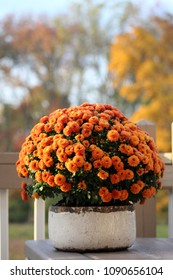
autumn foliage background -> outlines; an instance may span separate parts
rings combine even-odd
[[[42,16],[37,17],[27,16],[18,18],[13,14],[0,20],[0,75],[1,79],[0,108],[0,152],[18,152],[26,136],[42,115],[46,115],[56,109],[80,104],[84,101],[106,103],[117,106],[123,113],[133,121],[137,121],[143,118],[155,122],[157,129],[157,145],[160,151],[169,152],[171,148],[171,140],[170,133],[173,116],[173,109],[171,105],[173,101],[173,15],[164,13],[142,15],[142,6],[138,6],[126,1],[103,1],[97,2],[88,0],[78,4],[73,4],[65,14],[59,14],[54,18]],[[167,208],[167,199],[163,195],[157,205],[159,211]],[[3,98],[9,90],[13,98],[11,102]],[[16,193],[11,193],[11,200],[17,199]],[[29,214],[26,219],[31,219]]]

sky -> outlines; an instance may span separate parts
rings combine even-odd
[[[33,15],[45,14],[49,16],[53,16],[58,14],[59,13],[66,11],[71,3],[75,2],[79,2],[81,3],[86,0],[22,0],[0,0],[0,19],[1,19],[7,15],[12,13],[18,15],[16,16],[20,16],[24,14],[35,14]],[[133,2],[141,4],[143,7],[143,9],[149,9],[154,7],[154,4],[157,4],[157,7],[162,10],[168,11],[173,13],[173,1],[171,0],[144,0],[146,1],[140,0],[132,0]],[[108,1],[112,1],[110,0],[105,0]],[[116,1],[120,1],[118,0],[113,0]]]

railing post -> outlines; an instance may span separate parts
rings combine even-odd
[[[8,212],[9,214],[8,207],[8,190],[4,189],[0,189],[0,259],[3,260],[8,260],[9,258],[9,232],[8,228],[9,224],[9,218]]]
[[[145,205],[141,205],[137,204],[136,207],[136,214],[137,232],[137,236],[140,237],[155,237],[156,235],[156,199],[154,198],[150,198],[146,203]],[[141,129],[149,133],[149,135],[155,139],[156,137],[156,127],[154,123],[146,120],[142,120],[137,123],[137,124]]]
[[[34,204],[34,240],[40,240],[45,239],[45,204],[44,200],[40,199],[35,199]]]
[[[172,238],[173,236],[173,188],[170,188],[168,191],[168,197],[169,195],[168,200],[168,237]],[[172,161],[172,165],[173,163],[173,122],[171,125],[171,147]]]

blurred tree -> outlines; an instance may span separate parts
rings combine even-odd
[[[122,16],[126,6],[128,2],[114,1],[99,1],[87,0],[79,4],[73,4],[68,13],[64,15],[60,15],[53,19],[43,17],[35,18],[29,17],[17,18],[14,16],[10,16],[4,19],[0,24],[0,70],[1,84],[3,80],[1,95],[5,94],[5,89],[10,91],[15,96],[21,96],[17,101],[14,97],[14,104],[7,105],[9,111],[7,115],[7,111],[6,105],[2,106],[1,112],[3,121],[0,125],[2,140],[6,142],[0,144],[3,151],[18,150],[23,137],[33,125],[42,115],[47,114],[56,108],[69,106],[69,103],[76,105],[84,101],[98,102],[110,102],[113,92],[110,86],[107,69],[109,45],[113,35],[117,29],[124,28],[128,17]],[[119,101],[114,97],[113,102]],[[7,133],[11,134],[10,139]],[[2,103],[5,99],[1,98]],[[133,8],[131,4],[131,12]]]
[[[160,150],[167,151],[170,149],[170,135],[171,123],[173,119],[173,109],[171,105],[173,102],[173,24],[173,16],[168,14],[162,17],[152,17],[146,26],[133,26],[129,31],[117,36],[111,46],[110,51],[109,71],[111,72],[112,78],[112,84],[115,89],[125,100],[129,102],[129,112],[133,113],[132,118],[134,121],[142,118],[151,120],[155,122],[157,126],[157,144]]]

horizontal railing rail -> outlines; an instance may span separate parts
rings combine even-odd
[[[0,153],[0,259],[9,259],[9,208],[8,204],[9,194],[9,190],[14,189],[20,188],[21,182],[22,180],[17,175],[15,164],[18,158],[18,153]],[[137,232],[137,236],[154,237],[156,233],[156,218],[155,199],[151,198],[144,206],[137,205],[136,209]],[[172,153],[168,153],[160,154],[164,161],[166,166],[164,176],[162,180],[163,187],[167,189],[169,198],[168,201],[168,237],[173,238],[173,168]],[[45,206],[43,200],[39,199],[34,201],[34,239],[36,240],[45,239]],[[138,123],[141,127],[141,128],[149,132],[151,136],[155,137],[155,126],[149,122],[143,121]]]

